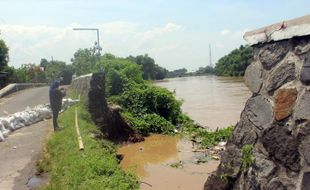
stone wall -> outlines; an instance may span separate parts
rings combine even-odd
[[[81,98],[87,102],[85,102],[88,107],[90,113],[94,122],[99,128],[107,139],[117,142],[124,141],[137,142],[145,140],[141,135],[136,132],[125,120],[120,113],[121,109],[118,105],[109,105],[106,99],[105,90],[105,75],[102,71],[102,73],[96,73],[82,76],[74,80],[70,88],[81,95]]]
[[[232,135],[228,141],[226,146],[226,150],[222,155],[220,164],[216,172],[211,175],[205,184],[204,190],[223,189],[255,189],[280,190],[285,189],[292,190],[299,189],[303,190],[310,189],[310,79],[310,36],[304,36],[285,40],[254,45],[254,58],[252,63],[247,69],[245,75],[245,82],[253,94],[248,100],[241,114],[240,120],[236,126]],[[246,155],[244,147],[246,146],[251,148],[252,152],[250,155]]]
[[[88,93],[90,89],[90,82],[92,75],[93,74],[87,74],[74,79],[71,84],[69,88],[78,94],[87,102],[88,102]]]

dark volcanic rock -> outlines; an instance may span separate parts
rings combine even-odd
[[[257,138],[257,134],[255,130],[255,126],[249,120],[245,115],[246,112],[244,110],[241,115],[241,119],[240,120],[237,124],[234,130],[232,135],[229,140],[230,141],[239,147],[242,147],[247,144],[253,144],[256,142]]]
[[[251,190],[256,190],[260,189],[259,184],[257,182],[256,175],[252,168],[248,168],[250,169],[246,172],[243,172],[239,175],[238,180],[234,183],[233,190],[244,190],[242,189]]]
[[[296,190],[296,186],[294,185],[292,181],[290,181],[287,179],[273,178],[275,179],[271,180],[269,184],[267,185],[266,190]]]
[[[221,158],[221,163],[219,167],[219,173],[224,174],[227,176],[229,176],[231,178],[236,178],[240,170],[241,165],[242,165],[241,161],[242,155],[241,150],[236,146],[232,144],[231,144],[226,147],[226,151],[222,153]]]
[[[217,175],[212,174],[210,177],[209,175],[209,177],[204,185],[204,190],[229,190],[231,189],[231,185],[227,179],[224,179],[220,177]]]
[[[300,156],[298,150],[299,143],[297,139],[296,139],[291,135],[289,130],[283,125],[279,123],[274,123],[272,128],[268,130],[266,130],[263,137],[262,138],[262,142],[269,154],[271,156],[276,160],[278,161],[287,168],[293,171],[299,171],[300,167]]]
[[[308,173],[304,173],[303,176],[301,188],[301,190],[309,190],[310,188],[310,172],[306,172]]]
[[[276,120],[280,121],[280,120],[284,119],[290,115],[291,115],[293,107],[295,104],[295,103],[297,96],[298,91],[297,93],[296,87],[292,89],[282,89],[278,90],[275,96],[275,116]]]
[[[298,39],[294,40],[294,44],[296,44],[295,49],[294,47],[294,52],[299,55],[306,53],[310,51],[310,40],[309,38],[307,39]]]
[[[279,42],[274,42],[266,44],[260,49],[259,55],[259,59],[265,69],[269,70],[282,60],[288,51],[290,47],[288,41],[283,41]]]
[[[302,154],[306,162],[310,165],[310,136],[307,136],[303,141],[300,146],[300,150],[301,156]]]
[[[273,175],[276,169],[276,165],[270,160],[268,160],[268,158],[262,154],[256,152],[254,153],[255,157],[255,163],[254,161],[253,168],[254,168],[256,172],[257,180],[259,183],[264,184],[271,175]]]
[[[304,89],[301,93],[301,94],[297,103],[294,109],[295,111],[293,115],[295,120],[310,120],[310,89]]]
[[[268,127],[268,125],[272,123],[273,119],[273,112],[272,107],[270,103],[267,99],[260,95],[258,95],[258,96],[250,98],[247,102],[245,106],[245,110],[244,110],[247,117],[254,125],[260,129],[262,129]]]
[[[244,75],[245,81],[245,83],[248,88],[254,93],[258,93],[260,91],[262,84],[262,72],[263,72],[261,64],[259,62],[255,62],[251,64],[247,67],[247,68],[245,72],[245,77]]]
[[[274,69],[268,78],[266,82],[266,89],[269,93],[273,93],[273,92],[284,84],[289,82],[295,80],[296,76],[295,75],[295,65],[294,60],[293,60],[288,59],[284,61],[286,62],[282,64],[278,67]]]
[[[302,70],[301,68],[300,78],[301,82],[307,85],[309,85],[310,83],[310,50],[308,53],[303,55],[304,56],[301,56],[303,63]]]

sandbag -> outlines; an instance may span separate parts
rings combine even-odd
[[[4,137],[2,133],[2,131],[0,131],[0,142],[4,141]]]

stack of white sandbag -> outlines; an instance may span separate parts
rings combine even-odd
[[[62,111],[65,111],[66,109],[79,102],[79,100],[78,99],[74,100],[69,98],[64,98],[62,104]]]
[[[48,104],[44,104],[42,105],[38,105],[33,108],[27,107],[24,111],[15,113],[7,116],[5,117],[0,117],[0,142],[5,140],[3,138],[7,138],[9,133],[20,128],[33,124],[46,119],[50,119],[52,116],[52,112],[49,105]],[[73,105],[79,101],[80,100],[73,100],[69,98],[67,99],[63,99],[63,107],[62,105],[63,110],[62,111],[66,110],[69,107]]]

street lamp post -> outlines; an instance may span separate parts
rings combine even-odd
[[[99,33],[99,29],[97,28],[73,28],[73,30],[82,31],[96,31],[97,33],[97,44],[95,44],[95,48],[97,51],[97,52],[99,56],[102,49],[100,46]]]

